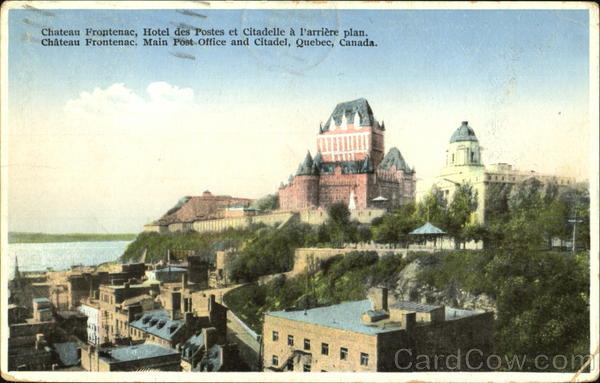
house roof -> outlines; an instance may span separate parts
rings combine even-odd
[[[136,360],[153,358],[163,356],[178,354],[178,352],[172,349],[153,343],[145,343],[139,345],[105,349],[103,354],[101,354],[101,358],[105,359],[110,363],[123,362]]]
[[[185,322],[182,320],[174,320],[170,318],[169,313],[165,310],[158,310],[154,311],[148,311],[138,319],[131,322],[130,326],[146,332],[166,340],[171,340],[176,333],[185,326]]]
[[[38,303],[50,303],[50,300],[47,298],[33,298],[33,300],[31,301]]]
[[[54,343],[53,345],[58,355],[60,361],[63,366],[73,366],[79,364],[79,359],[78,355],[79,345],[75,342],[67,342],[63,343]]]
[[[409,233],[411,235],[438,235],[447,234],[442,230],[440,229],[428,222],[425,223],[425,224]]]
[[[184,342],[181,346],[181,351],[183,359],[188,359],[192,357],[199,350],[204,346],[204,339],[202,333],[199,333],[192,336]]]
[[[390,308],[395,308],[408,311],[421,312],[430,312],[436,309],[438,309],[443,306],[423,304],[407,301],[402,301],[389,305]]]
[[[362,322],[361,317],[362,314],[372,309],[372,304],[369,299],[356,301],[346,302],[335,305],[296,311],[281,311],[264,313],[267,315],[321,326],[370,335],[400,330],[398,326],[389,325],[391,326],[379,326],[376,324],[369,324]]]
[[[126,299],[122,301],[122,305],[127,306],[136,304],[145,300],[152,299],[153,299],[150,295],[146,294],[142,294],[131,298]]]
[[[450,141],[450,143],[465,141],[473,141],[477,142],[478,140],[475,134],[473,129],[469,126],[467,121],[463,121],[462,123],[452,135]]]
[[[164,268],[155,270],[155,273],[161,273],[180,272],[187,272],[187,270],[183,268],[171,266],[169,266]]]

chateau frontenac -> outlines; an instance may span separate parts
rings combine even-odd
[[[410,168],[397,148],[393,147],[385,154],[384,136],[385,132],[384,123],[376,120],[369,104],[365,98],[339,103],[324,125],[320,126],[317,138],[317,151],[313,158],[309,151],[295,174],[290,177],[287,184],[282,183],[279,189],[280,208],[284,210],[327,208],[336,203],[344,203],[351,209],[384,208],[393,208],[414,200],[416,178],[415,171]]]

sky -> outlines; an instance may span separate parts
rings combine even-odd
[[[206,10],[191,12],[172,10],[54,10],[42,12],[30,9],[9,11],[8,122],[8,227],[10,231],[115,233],[140,231],[144,224],[158,218],[184,195],[200,195],[203,191],[255,199],[272,192],[295,171],[309,149],[314,155],[319,124],[327,119],[337,103],[363,97],[368,100],[377,119],[386,123],[386,149],[397,146],[410,166],[416,169],[418,182],[427,182],[442,166],[450,135],[465,119],[473,127],[482,146],[484,163],[507,162],[521,169],[587,178],[590,168],[588,15],[586,10]],[[164,47],[43,47],[40,42],[43,27],[70,29],[171,27],[171,32],[179,23],[207,29],[257,27],[363,29],[378,47],[358,48]]]

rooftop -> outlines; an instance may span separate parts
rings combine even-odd
[[[35,298],[34,297],[33,302],[40,303],[50,303],[49,299],[47,298]]]
[[[185,324],[183,320],[174,320],[170,318],[169,313],[165,310],[148,311],[137,320],[131,322],[130,326],[141,330],[166,340],[171,340],[172,338]]]
[[[446,234],[444,231],[435,226],[428,222],[425,223],[425,224],[414,230],[409,233],[411,235],[437,235]]]
[[[361,126],[372,126],[375,122],[372,110],[368,102],[365,98],[360,98],[355,100],[344,102],[337,104],[334,110],[322,129],[324,131],[328,131],[333,120],[336,126],[340,126],[344,117],[349,122],[357,124]],[[354,121],[357,113],[360,121]]]
[[[124,362],[136,360],[145,359],[178,354],[178,352],[172,349],[151,343],[145,343],[139,345],[106,349],[105,349],[103,354],[101,354],[101,358],[107,360],[109,363]]]
[[[380,163],[378,167],[382,169],[388,170],[395,166],[396,170],[402,170],[407,173],[412,173],[413,171],[408,165],[400,152],[396,147],[392,147],[388,152]]]
[[[402,301],[389,305],[390,308],[395,308],[408,311],[421,312],[429,312],[440,308],[441,306],[422,304],[414,302],[406,301]]]
[[[169,266],[164,268],[155,270],[156,273],[161,273],[180,272],[187,272],[187,270],[183,268],[171,266]]]
[[[396,331],[400,329],[399,323],[393,322],[388,322],[384,325],[373,323],[368,324],[361,321],[362,314],[372,309],[372,304],[370,300],[365,300],[346,302],[335,305],[310,309],[306,310],[269,312],[264,314],[275,317],[284,318],[300,322],[309,323],[321,326],[370,335],[374,335],[387,332]]]
[[[475,134],[473,129],[468,125],[468,121],[463,121],[462,123],[452,135],[450,141],[450,143],[465,141],[473,141],[477,142],[478,140]]]
[[[199,333],[192,336],[182,344],[181,349],[183,358],[188,359],[192,357],[196,352],[204,346],[204,339],[202,334]]]

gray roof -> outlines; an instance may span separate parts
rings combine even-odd
[[[166,340],[171,340],[174,335],[181,329],[184,327],[185,323],[181,320],[174,320],[170,318],[169,313],[165,310],[157,310],[155,311],[148,311],[138,319],[130,323],[130,326],[141,330]]]
[[[308,151],[304,160],[299,166],[296,175],[308,175],[312,174],[313,170],[313,160],[311,155]]]
[[[164,268],[155,270],[155,273],[161,273],[180,272],[187,272],[187,270],[183,268],[182,268],[170,266]]]
[[[184,342],[181,346],[181,350],[182,358],[189,360],[194,354],[204,346],[204,339],[202,333],[197,334],[192,336]]]
[[[78,353],[79,347],[76,342],[66,342],[64,343],[54,343],[53,347],[54,347],[57,353],[59,358],[62,365],[66,367],[75,365],[79,363]]]
[[[104,353],[100,356],[109,362],[121,362],[145,359],[163,356],[178,354],[178,352],[172,349],[153,343],[146,343],[138,345],[107,349],[103,349]]]
[[[47,298],[35,298],[31,301],[38,303],[42,303],[47,302],[45,303],[50,303],[49,299]]]
[[[439,308],[443,306],[440,306],[423,304],[407,301],[402,301],[389,305],[390,308],[395,308],[408,311],[421,312],[429,312]]]
[[[425,224],[409,233],[411,235],[438,235],[447,234],[442,230],[440,229],[428,222],[425,223]]]
[[[360,315],[372,309],[372,304],[370,300],[366,300],[354,301],[341,303],[336,305],[296,311],[288,311],[268,312],[264,314],[275,317],[284,318],[300,322],[309,323],[321,326],[370,335],[374,335],[399,330],[398,326],[392,326],[385,328],[372,324],[363,323]]]
[[[365,98],[360,98],[355,100],[346,102],[338,103],[322,130],[325,131],[329,131],[330,125],[333,120],[337,126],[341,125],[342,117],[346,116],[346,121],[355,123],[354,119],[357,112],[361,121],[359,121],[360,126],[373,126],[375,121],[372,110],[368,102]]]
[[[477,142],[478,140],[475,134],[473,129],[469,126],[467,121],[463,121],[461,125],[451,136],[450,143],[465,141],[473,141]]]
[[[386,170],[391,169],[394,165],[397,170],[402,170],[407,173],[412,173],[413,171],[407,164],[400,152],[396,147],[392,147],[388,152],[381,162],[378,167]]]

